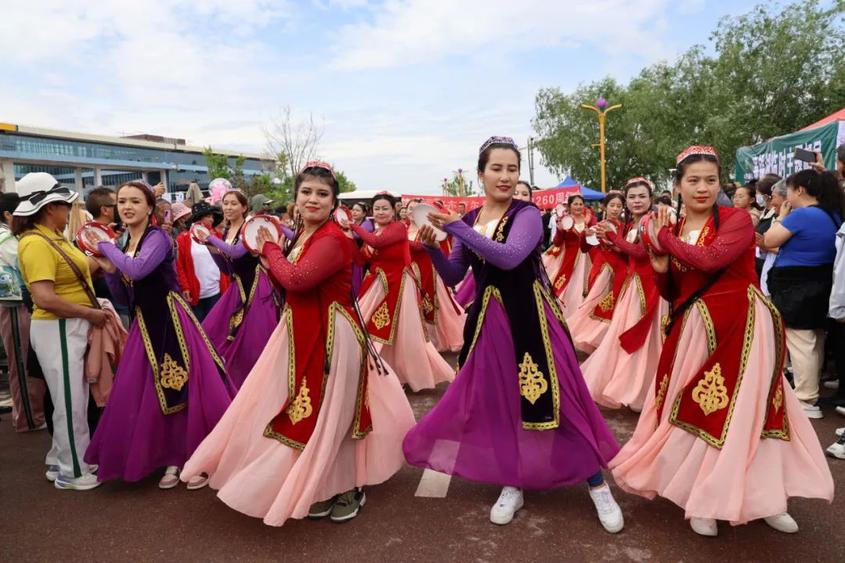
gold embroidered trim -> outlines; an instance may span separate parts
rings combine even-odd
[[[721,435],[717,437],[693,425],[681,422],[677,418],[683,393],[679,393],[675,401],[670,419],[671,423],[697,436],[709,444],[720,449],[724,444],[732,418],[744,374],[751,345],[753,341],[753,331],[755,319],[754,298],[758,294],[753,285],[749,285],[747,292],[749,304],[744,335],[744,342],[741,357],[740,368],[733,394],[729,401],[728,412],[722,430]]]
[[[775,336],[775,341],[776,351],[775,356],[778,360],[775,363],[772,378],[772,385],[777,385],[781,380],[781,386],[773,402],[777,402],[777,396],[780,395],[781,403],[783,399],[782,364],[785,357],[784,342],[784,325],[780,313],[771,301],[766,297],[755,286],[750,286],[749,295],[753,294],[753,299],[759,299],[766,307],[769,311],[772,319]],[[761,434],[762,437],[780,439],[790,442],[790,427],[788,417],[786,410],[783,414],[783,430],[764,430]],[[766,419],[764,422],[764,427],[768,420],[768,407],[766,410]],[[780,406],[776,404],[776,410],[780,410]]]
[[[380,330],[389,325],[391,321],[388,305],[386,301],[378,308],[373,317],[373,322],[376,328]]]
[[[503,306],[503,301],[500,293],[497,287],[491,285],[486,287],[483,295],[480,312],[476,324],[472,340],[466,358],[469,359],[474,349],[486,316],[487,311],[491,297],[493,297]]]
[[[695,305],[698,310],[705,327],[708,351],[712,356],[717,346],[717,339],[713,321],[706,304],[700,299],[695,301]],[[686,310],[689,311],[690,307]]]
[[[668,374],[664,374],[661,380],[657,395],[655,399],[655,407],[659,410],[665,399],[666,393],[668,389],[668,383],[669,381]]]
[[[711,370],[705,372],[704,377],[693,390],[691,395],[693,400],[699,405],[705,415],[709,415],[716,411],[721,410],[727,407],[729,400],[726,387],[724,384],[724,378],[721,373],[721,365],[717,362]]]
[[[183,388],[188,379],[188,372],[183,368],[171,357],[169,353],[165,353],[160,369],[161,376],[160,381],[162,387],[179,391]]]
[[[504,242],[505,240],[504,230],[508,222],[509,217],[505,214],[501,219],[495,233],[494,238],[495,242]]]
[[[528,352],[526,352],[522,361],[519,365],[520,394],[533,405],[544,393],[548,392],[548,384],[544,378],[544,374],[538,370],[538,366]]]
[[[403,273],[400,279],[399,295],[393,317],[389,322],[393,322],[388,339],[384,339],[374,335],[370,335],[373,341],[389,345],[393,344],[395,339],[395,335],[398,328],[406,280],[406,276],[412,276],[411,272],[408,268],[404,268]],[[386,275],[380,268],[378,271],[379,279],[381,279],[385,290],[385,297],[387,296],[388,288],[388,284]],[[376,323],[376,327],[380,329],[387,325],[380,327]],[[383,305],[387,304],[386,300]],[[376,314],[379,314],[377,309]],[[375,325],[375,319],[373,321]],[[427,334],[426,339],[428,340]]]
[[[360,416],[362,408],[362,403],[369,408],[368,396],[364,392],[365,379],[367,375],[367,358],[365,344],[365,336],[358,324],[343,306],[337,302],[333,302],[329,308],[329,315],[330,321],[327,336],[326,350],[329,366],[334,354],[335,334],[336,330],[335,325],[338,320],[338,316],[342,316],[348,321],[354,332],[359,345],[361,360],[359,367],[355,414],[352,427],[352,439],[361,439],[367,436],[372,430],[372,425],[366,428],[360,428]],[[324,381],[324,390],[326,385]]]
[[[280,326],[285,326],[287,330],[288,344],[288,399],[296,394],[296,375],[295,346],[292,313],[290,306],[286,303],[280,321]],[[263,435],[266,437],[273,438],[290,447],[300,450],[304,449],[305,444],[292,440],[281,434],[272,430],[272,421],[270,421],[265,428]]]
[[[545,315],[544,303],[549,305],[555,315],[561,322],[563,327],[567,330],[563,316],[556,304],[556,300],[551,298],[538,281],[534,281],[533,289],[549,372],[549,384],[552,392],[554,420],[540,423],[522,422],[522,428],[528,430],[545,430],[559,428],[560,420],[560,387],[556,370],[552,346],[549,335],[547,319]]]
[[[286,412],[293,425],[312,415],[313,409],[310,397],[310,391],[307,385],[306,377],[303,377],[299,392],[296,397],[289,405]]]

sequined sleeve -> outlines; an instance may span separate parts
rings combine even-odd
[[[539,211],[536,207],[528,206],[515,214],[512,227],[507,238],[504,242],[499,242],[489,239],[477,232],[463,221],[456,221],[446,226],[445,230],[456,237],[467,247],[489,263],[502,270],[510,270],[516,267],[526,259],[539,245],[543,238],[542,219]]]
[[[292,241],[295,237],[295,231],[284,225],[282,225],[281,228],[282,232],[287,239]]]
[[[168,236],[160,231],[152,231],[144,240],[140,251],[136,257],[127,256],[111,242],[99,242],[98,247],[99,251],[124,275],[131,280],[142,280],[151,273],[163,262],[171,248],[171,242]]]
[[[324,237],[314,242],[296,263],[289,262],[278,245],[274,243],[265,243],[261,254],[267,260],[270,274],[277,283],[290,291],[301,292],[312,289],[333,275],[344,266],[344,258],[347,254],[340,240],[330,237]]]
[[[384,228],[380,234],[371,233],[360,226],[352,224],[351,228],[364,242],[375,249],[381,249],[401,241],[407,238],[407,227],[399,221],[395,221]]]
[[[439,248],[425,247],[432,259],[434,266],[446,285],[452,287],[461,282],[465,276],[470,263],[466,248],[460,240],[456,240],[451,252],[447,258]]]
[[[623,253],[634,258],[643,258],[648,256],[648,252],[644,244],[640,240],[634,243],[628,242],[624,235],[611,231],[607,233],[608,240]]]
[[[237,259],[242,257],[247,254],[247,249],[240,242],[230,245],[220,238],[214,235],[208,237],[207,242],[216,248],[222,253],[232,259]]]
[[[683,242],[667,228],[661,230],[658,237],[661,246],[684,265],[705,272],[715,272],[726,267],[741,257],[754,243],[754,228],[749,213],[734,213],[724,217],[711,244],[704,246],[691,245]]]

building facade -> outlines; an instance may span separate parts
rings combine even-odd
[[[152,184],[164,182],[170,193],[184,191],[190,182],[196,181],[204,190],[210,180],[202,147],[189,146],[183,139],[173,139],[150,135],[119,137],[87,134],[0,123],[0,177],[3,181],[4,191],[14,191],[16,181],[29,172],[48,172],[64,184],[72,185],[81,193],[94,186],[116,186],[129,180],[142,179]],[[243,173],[247,182],[252,176],[275,171],[275,161],[262,155],[215,149],[214,153],[226,155],[233,170],[237,156],[244,156]]]

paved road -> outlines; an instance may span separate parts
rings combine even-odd
[[[526,493],[526,506],[509,526],[497,527],[488,521],[489,507],[498,496],[498,488],[452,478],[444,498],[423,498],[414,496],[424,471],[407,466],[386,484],[368,489],[368,503],[356,520],[340,525],[325,521],[289,521],[283,528],[272,528],[226,507],[210,489],[160,491],[156,486],[158,475],[136,484],[108,483],[91,492],[58,491],[44,479],[42,462],[50,440],[46,433],[14,434],[6,415],[0,425],[0,561],[56,561],[66,559],[98,561],[224,561],[317,561],[321,562],[424,561],[651,561],[845,561],[845,503],[840,496],[831,506],[822,501],[795,499],[789,507],[802,529],[797,536],[789,536],[773,531],[760,521],[734,528],[722,523],[718,539],[700,538],[690,530],[680,509],[665,500],[650,501],[614,490],[626,517],[626,528],[620,535],[608,535],[600,528],[584,486]],[[607,420],[622,442],[630,436],[636,421],[634,413],[605,411]],[[845,425],[845,419],[827,411],[825,420],[813,422],[824,445],[831,443],[836,425]],[[434,404],[442,393],[442,389],[410,396],[418,417]],[[836,483],[845,483],[845,461],[830,460]]]

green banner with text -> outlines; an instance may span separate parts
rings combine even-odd
[[[758,179],[769,173],[774,173],[784,178],[809,166],[802,161],[795,160],[794,152],[797,147],[821,153],[827,169],[835,169],[836,149],[839,142],[841,122],[833,122],[820,127],[773,138],[766,142],[748,147],[740,147],[736,153],[736,182],[743,183],[752,179]]]

